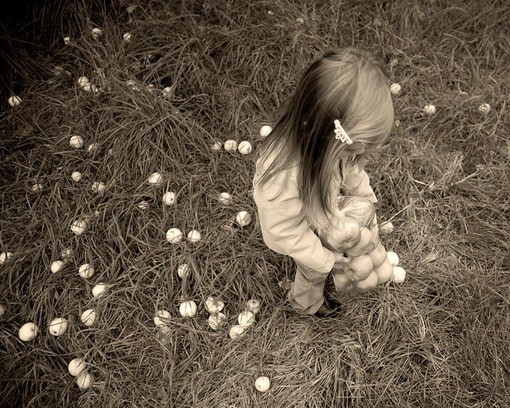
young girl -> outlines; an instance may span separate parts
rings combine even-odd
[[[392,129],[394,116],[389,84],[381,64],[372,53],[348,47],[338,52],[329,52],[315,62],[305,71],[287,108],[271,132],[259,145],[259,154],[253,181],[254,193],[263,239],[270,249],[293,258],[297,266],[296,274],[289,293],[289,302],[299,312],[324,316],[332,312],[331,303],[324,298],[325,282],[329,274],[341,271],[350,259],[342,253],[329,250],[323,236],[328,227],[339,194],[347,195],[351,193],[349,186],[343,184],[343,180],[352,172],[357,172],[360,182],[355,195],[367,196],[373,203],[377,201],[363,167],[367,154],[384,143]]]

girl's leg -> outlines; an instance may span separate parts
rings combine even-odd
[[[307,314],[314,314],[320,308],[324,301],[324,290],[325,282],[329,274],[318,272],[306,267],[301,264],[297,263],[297,268],[295,278],[288,295],[289,303],[299,312]]]

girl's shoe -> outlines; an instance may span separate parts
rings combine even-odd
[[[341,304],[331,299],[325,299],[323,303],[317,312],[314,313],[315,316],[320,317],[336,317],[339,313],[341,309]]]

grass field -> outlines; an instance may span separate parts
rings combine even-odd
[[[450,1],[226,1],[119,1],[108,6],[77,0],[55,9],[41,8],[46,35],[37,34],[51,52],[21,52],[13,37],[11,52],[0,51],[11,66],[0,118],[0,253],[13,253],[0,267],[0,303],[6,310],[0,321],[0,407],[276,407],[510,407],[510,264],[509,260],[510,160],[510,28],[510,9],[505,1],[454,0]],[[251,193],[255,156],[210,148],[217,140],[256,141],[261,125],[272,125],[304,68],[326,50],[352,45],[371,50],[384,60],[392,82],[401,83],[403,93],[393,97],[397,121],[389,143],[372,157],[367,168],[378,199],[378,220],[394,222],[395,232],[382,238],[387,249],[397,252],[408,277],[403,284],[390,283],[368,293],[340,295],[344,313],[334,320],[298,315],[287,305],[284,284],[295,273],[292,260],[271,252],[263,243]],[[241,339],[232,340],[227,333],[251,297],[262,301],[255,323]],[[208,295],[223,298],[227,324],[216,331],[209,327],[204,304]],[[83,357],[94,380],[92,387],[82,390],[68,371],[68,362]],[[195,228],[203,235],[200,242],[167,243],[166,230],[177,227],[186,235]],[[58,316],[68,319],[68,331],[57,337],[47,332],[50,321]],[[29,321],[39,325],[37,338],[21,342],[17,330]],[[197,302],[196,317],[181,317],[178,306],[184,299]],[[158,310],[170,311],[166,330],[156,328],[153,319]],[[257,376],[269,376],[272,388],[262,394],[253,387]],[[253,216],[251,224],[240,228],[233,219],[243,209]],[[86,309],[95,309],[98,319],[89,327],[79,318]],[[73,251],[59,272],[49,270],[67,248]],[[74,220],[85,219],[89,228],[79,236],[70,229]],[[80,265],[93,264],[96,273],[86,280],[77,273]],[[85,75],[99,92],[86,92],[76,81]],[[108,285],[104,296],[95,299],[91,290],[99,281]],[[183,262],[191,265],[191,276],[182,280],[176,271]],[[146,181],[154,171],[163,174],[163,185],[151,185]],[[230,192],[234,202],[225,206],[216,199],[221,192]],[[81,135],[85,146],[76,149],[69,145],[71,135]],[[162,204],[163,193],[171,191],[177,196],[174,205]],[[6,99],[16,93],[21,99],[19,106],[9,107]],[[436,105],[436,115],[423,114],[426,104]],[[96,181],[107,187],[100,193],[91,190]],[[490,104],[490,112],[479,112],[481,103]],[[97,40],[92,35],[93,27],[103,31]],[[78,170],[81,182],[70,178]]]

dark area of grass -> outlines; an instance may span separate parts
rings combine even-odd
[[[505,407],[510,405],[509,164],[509,8],[504,1],[357,2],[267,1],[84,2],[50,2],[34,11],[34,24],[1,33],[9,46],[0,52],[0,59],[11,66],[1,72],[5,83],[0,118],[0,251],[14,254],[0,268],[0,303],[7,311],[0,319],[0,405],[35,407],[63,406],[146,407]],[[402,93],[394,98],[397,123],[389,144],[373,156],[367,168],[379,200],[377,211],[379,221],[392,220],[396,231],[383,238],[386,248],[398,252],[408,278],[402,286],[391,283],[369,293],[341,296],[345,311],[339,319],[318,319],[298,315],[288,307],[280,282],[294,277],[293,262],[268,250],[262,241],[251,194],[254,156],[210,149],[215,140],[256,140],[260,126],[273,123],[304,67],[327,49],[353,45],[372,50],[385,61],[392,81],[402,84]],[[249,298],[259,298],[263,306],[254,326],[240,340],[229,339],[228,332]],[[208,325],[204,302],[210,295],[223,298],[228,324],[215,332]],[[81,390],[67,370],[69,360],[83,356],[95,381],[91,389]],[[185,232],[200,230],[201,242],[168,244],[164,233],[173,226]],[[68,332],[56,338],[48,333],[48,324],[55,316],[69,319]],[[18,329],[26,322],[37,322],[41,332],[33,341],[21,342]],[[163,337],[152,322],[157,310],[169,310],[168,333]],[[179,303],[189,298],[199,305],[194,318],[180,317]],[[61,271],[53,274],[49,268],[67,247],[74,253]],[[254,221],[243,229],[232,222],[237,211],[249,210]],[[271,390],[259,394],[252,385],[261,374],[271,378]],[[89,229],[79,237],[70,230],[73,220],[87,218]],[[95,324],[87,328],[79,318],[90,307],[99,313]],[[93,263],[97,273],[85,280],[77,272],[83,263]],[[105,296],[96,300],[90,291],[98,281],[109,285]],[[84,92],[76,81],[85,75],[100,92]],[[146,180],[155,171],[163,173],[164,185],[151,187]],[[181,280],[176,270],[185,261],[192,265],[191,277]],[[68,145],[71,135],[82,135],[86,146],[77,150]],[[167,191],[176,192],[176,204],[165,207],[161,196]],[[216,197],[225,190],[233,195],[232,205],[221,205]],[[23,100],[13,108],[5,102],[13,93]],[[100,195],[90,189],[97,180],[107,184]],[[423,114],[426,103],[438,107],[435,116]],[[487,115],[478,110],[481,103],[491,104]],[[81,182],[71,180],[74,170],[83,174]],[[90,32],[101,27],[102,35],[95,40]],[[99,144],[96,153],[86,151],[93,142]],[[131,42],[122,41],[125,32],[132,33]],[[31,191],[35,183],[43,185],[40,192]]]

